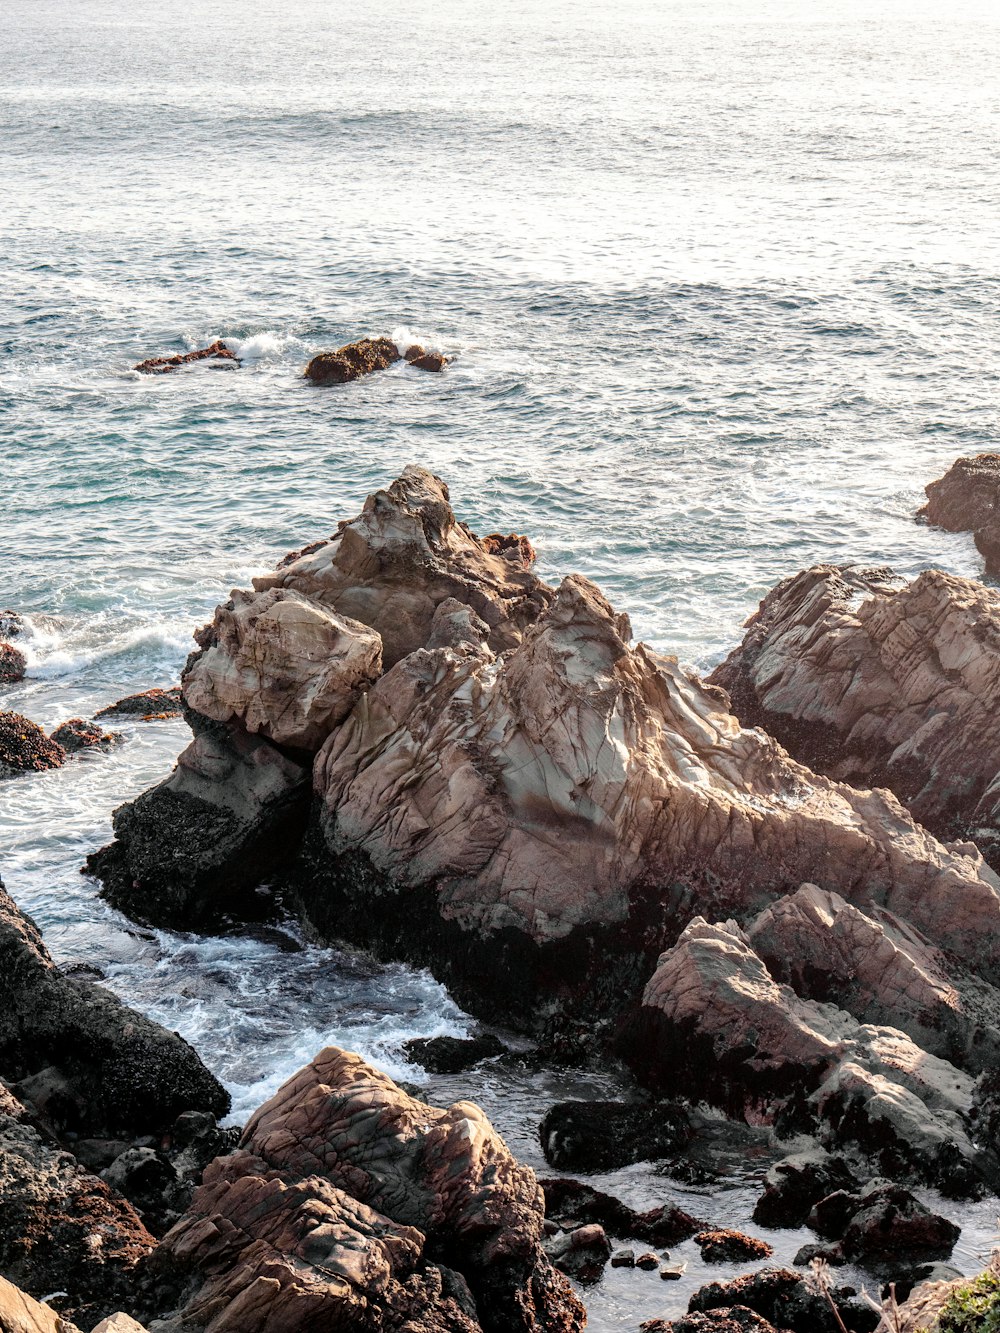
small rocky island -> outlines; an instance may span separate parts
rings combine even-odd
[[[681,1274],[657,1248],[693,1239],[707,1262],[767,1261],[769,1244],[668,1206],[641,1213],[576,1177],[647,1158],[681,1162],[706,1128],[698,1106],[769,1131],[780,1152],[748,1226],[811,1228],[817,1239],[789,1268],[769,1267],[698,1289],[686,1318],[648,1323],[648,1333],[966,1328],[939,1319],[969,1288],[945,1269],[959,1229],[920,1199],[928,1186],[956,1200],[1000,1191],[1000,732],[1000,594],[986,585],[930,570],[909,583],[883,571],[819,565],[779,584],[748,623],[744,640],[707,681],[641,642],[593,582],[572,574],[554,587],[536,575],[531,541],[518,533],[478,536],[454,514],[445,482],[412,466],[328,537],[297,550],[217,609],[184,669],[179,704],[193,736],[170,776],[114,813],[115,841],[88,859],[108,901],[138,922],[200,931],[292,912],[314,938],[429,967],[471,1014],[533,1041],[541,1058],[621,1062],[636,1083],[633,1101],[556,1105],[539,1128],[552,1179],[520,1166],[475,1104],[432,1108],[354,1055],[330,1047],[290,1080],[239,1132],[218,1128],[227,1097],[192,1051],[91,984],[58,973],[33,926],[7,898],[0,915],[5,1010],[0,1271],[24,1290],[0,1289],[24,1329],[82,1328],[127,1333],[142,1319],[164,1333],[346,1329],[377,1333],[572,1333],[587,1320],[577,1289],[610,1265]],[[891,1324],[828,1274],[854,1262],[914,1293]],[[469,1046],[469,1063],[498,1051],[488,1034]],[[65,1290],[59,1322],[36,1298]],[[65,1236],[44,1260],[35,1236]],[[461,1050],[426,1052],[460,1069]]]

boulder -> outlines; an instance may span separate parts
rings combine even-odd
[[[736,1305],[748,1308],[779,1329],[799,1333],[843,1333],[826,1300],[802,1275],[787,1269],[767,1268],[726,1281],[714,1282],[699,1289],[689,1301],[689,1313],[731,1310]],[[880,1317],[863,1302],[844,1296],[835,1289],[830,1293],[845,1324],[854,1333],[873,1333]]]
[[[94,718],[109,717],[135,717],[145,720],[156,720],[179,715],[182,711],[182,702],[180,686],[166,689],[156,687],[123,698],[97,711]]]
[[[427,371],[440,372],[451,359],[438,352],[428,351],[418,344],[406,349],[405,360],[413,367]]]
[[[93,750],[109,750],[120,744],[123,738],[120,733],[105,730],[97,723],[79,718],[73,718],[62,723],[51,732],[50,739],[70,754]]]
[[[782,1333],[768,1321],[745,1306],[736,1306],[728,1308],[688,1314],[672,1320],[658,1319],[646,1321],[639,1326],[643,1333]]]
[[[147,1333],[145,1327],[130,1316],[122,1312],[117,1312],[103,1320],[93,1329],[91,1333]]]
[[[16,683],[24,679],[27,668],[27,658],[21,650],[9,643],[0,640],[0,684],[7,684]]]
[[[135,365],[133,369],[141,373],[154,374],[170,373],[181,366],[206,360],[217,360],[233,362],[238,366],[240,362],[233,352],[219,339],[206,347],[183,354],[178,354],[168,357],[159,357],[149,358]]]
[[[839,1242],[840,1251],[847,1261],[871,1267],[893,1262],[949,1258],[961,1229],[948,1219],[932,1212],[907,1189],[885,1180],[875,1179],[857,1193],[839,1191],[816,1203],[806,1222],[823,1238]]]
[[[845,1160],[828,1153],[819,1146],[785,1157],[771,1166],[766,1174],[764,1194],[757,1201],[751,1219],[761,1226],[797,1228],[804,1225],[814,1205],[838,1189],[856,1189],[858,1183]]]
[[[776,586],[749,621],[743,642],[709,678],[729,693],[734,711],[745,726],[763,726],[799,760],[816,770],[863,787],[889,787],[922,825],[944,840],[974,840],[994,867],[1000,865],[1000,591],[931,569],[906,585],[884,571],[818,565]]]
[[[555,1267],[560,1271],[583,1283],[595,1282],[600,1278],[611,1256],[611,1245],[603,1228],[598,1224],[591,1223],[560,1234],[545,1242],[544,1248]]]
[[[463,1039],[445,1036],[413,1039],[404,1044],[407,1059],[419,1064],[430,1073],[447,1075],[462,1072],[485,1060],[505,1054],[507,1049],[499,1039],[490,1033],[483,1033],[475,1037]]]
[[[931,524],[953,532],[973,532],[976,545],[985,558],[987,576],[996,577],[1000,571],[1000,454],[984,453],[974,457],[958,459],[944,476],[925,486],[928,502],[917,514]]]
[[[222,723],[237,718],[251,735],[260,735],[278,745],[314,752],[349,713],[364,691],[382,672],[382,643],[377,631],[321,606],[290,589],[273,588],[259,594],[234,591],[228,604],[218,608],[213,622],[197,638],[202,649],[184,673],[183,686],[186,703],[200,715]]]
[[[828,1144],[854,1145],[881,1163],[884,1174],[903,1174],[951,1189],[974,1190],[982,1176],[996,1173],[992,1159],[975,1148],[966,1123],[973,1099],[973,1081],[950,1064],[926,1053],[896,1029],[862,1024],[834,1006],[801,999],[790,987],[776,983],[735,921],[713,925],[695,917],[673,948],[665,952],[643,994],[641,1015],[627,1042],[631,1057],[646,1078],[670,1086],[683,1085],[689,1096],[702,1096],[752,1120],[785,1118],[808,1130],[816,1119]]]
[[[161,1243],[166,1255],[191,1274],[191,1295],[177,1317],[161,1325],[163,1333],[212,1327],[214,1333],[283,1333],[313,1327],[349,1327],[364,1333],[405,1326],[428,1333],[573,1332],[585,1324],[584,1308],[543,1252],[543,1200],[533,1173],[517,1164],[478,1108],[465,1102],[440,1111],[410,1097],[357,1056],[330,1047],[294,1077],[249,1120],[239,1151],[210,1165],[188,1212]]]
[[[184,1110],[205,1110],[220,1114],[228,1111],[229,1097],[186,1041],[125,1006],[114,994],[90,981],[64,975],[54,964],[35,924],[23,914],[0,884],[0,1070],[40,1103],[38,1109],[60,1133],[69,1132],[87,1137],[110,1137],[107,1130],[148,1133],[167,1128]]]
[[[833,892],[805,884],[793,894],[774,902],[746,927],[748,939],[775,979],[789,984],[801,997],[837,1003],[861,1022],[899,1027],[923,1048],[963,1068],[977,1072],[1000,1064],[1000,991],[967,973],[955,959],[946,960],[916,929],[874,903],[863,911]]]
[[[387,367],[400,359],[399,348],[388,338],[370,339],[366,338],[342,347],[335,352],[320,353],[311,359],[304,371],[304,376],[316,385],[339,384],[352,381]]]
[[[15,776],[28,772],[37,772],[60,767],[65,759],[65,751],[62,746],[47,737],[41,727],[19,714],[8,711],[0,711],[0,779]]]
[[[553,1178],[540,1181],[544,1193],[546,1217],[571,1230],[582,1225],[598,1224],[615,1237],[633,1239],[662,1247],[680,1244],[706,1227],[705,1223],[673,1205],[664,1205],[639,1214],[616,1198],[582,1182],[567,1178]]]
[[[98,1179],[81,1170],[70,1154],[48,1144],[37,1130],[25,1122],[23,1109],[19,1118],[0,1110],[0,1269],[9,1280],[38,1299],[55,1292],[64,1293],[67,1316],[89,1328],[98,1319],[128,1303],[138,1264],[155,1245],[130,1204]],[[0,1310],[5,1291],[0,1288]]]
[[[699,1232],[693,1238],[701,1253],[702,1259],[709,1263],[738,1263],[758,1260],[772,1257],[773,1247],[763,1240],[729,1229],[712,1229]]]
[[[608,1171],[640,1161],[654,1160],[677,1154],[691,1137],[691,1123],[685,1107],[677,1102],[638,1103],[600,1100],[588,1101],[580,1100],[555,1104],[546,1112],[538,1131],[546,1162],[559,1170],[593,1172]]]

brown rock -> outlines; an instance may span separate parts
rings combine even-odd
[[[712,1263],[735,1263],[769,1258],[773,1253],[773,1247],[763,1240],[729,1229],[704,1230],[694,1236],[694,1242],[698,1247],[704,1261]]]
[[[361,1333],[404,1327],[423,1333],[480,1333],[480,1329],[567,1333],[584,1327],[584,1309],[542,1252],[542,1196],[532,1173],[518,1165],[477,1107],[462,1102],[442,1112],[414,1100],[356,1056],[330,1047],[285,1085],[248,1123],[239,1152],[210,1165],[188,1213],[163,1240],[164,1251],[204,1280],[170,1328],[201,1328],[276,1333],[313,1327],[351,1327]],[[446,1255],[457,1273],[436,1263],[430,1255]]]
[[[370,339],[366,338],[342,347],[336,352],[321,353],[311,359],[304,372],[305,377],[319,385],[339,384],[351,381],[387,367],[400,359],[399,350],[391,340],[386,338]]]
[[[183,365],[207,359],[229,360],[239,365],[238,358],[220,339],[205,348],[169,357],[160,357],[150,358],[135,365],[134,369],[142,373],[168,373]]]
[[[25,654],[12,645],[6,642],[0,642],[0,684],[8,684],[18,682],[24,678],[27,667],[27,660]]]
[[[95,718],[135,716],[145,720],[156,720],[179,715],[182,710],[181,691],[179,685],[168,689],[154,688],[125,697],[108,706],[97,711]]]
[[[761,1316],[744,1306],[735,1306],[728,1308],[684,1315],[674,1320],[654,1319],[639,1325],[643,1333],[783,1333]]]
[[[439,372],[449,363],[450,359],[439,352],[427,352],[417,348],[410,348],[405,359],[415,368],[427,371]],[[420,354],[413,356],[409,355],[416,350]]]
[[[107,732],[96,723],[79,718],[72,718],[61,724],[51,732],[50,739],[63,747],[67,754],[96,749],[109,750],[122,742],[121,733]]]
[[[808,1224],[823,1238],[837,1241],[844,1257],[848,1262],[871,1266],[894,1260],[898,1262],[932,1258],[945,1259],[950,1255],[961,1229],[948,1219],[932,1212],[907,1189],[884,1180],[874,1180],[857,1194],[841,1191],[818,1202],[809,1215]]]
[[[975,457],[958,459],[943,477],[925,487],[928,501],[918,514],[932,524],[954,532],[969,531],[974,533],[977,547],[986,558],[986,573],[994,578],[1000,571],[1000,454],[984,453]]]
[[[1000,642],[1000,594],[980,584],[931,570],[902,587],[882,572],[819,565],[777,586],[749,622],[744,642],[709,679],[729,692],[734,710],[746,726],[765,726],[803,763],[859,786],[888,786],[921,822],[942,839],[973,839],[996,865],[1000,865]]]
[[[481,538],[484,548],[490,553],[502,555],[525,568],[530,568],[537,558],[535,550],[529,539],[525,536],[514,533],[509,534],[493,533]]]
[[[60,767],[65,759],[65,752],[62,746],[49,739],[38,725],[17,713],[0,711],[0,779],[26,772],[39,771]]]

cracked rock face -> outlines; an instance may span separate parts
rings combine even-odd
[[[543,1198],[532,1171],[518,1165],[479,1109],[467,1102],[440,1111],[410,1097],[355,1055],[330,1047],[294,1077],[248,1122],[239,1151],[210,1165],[188,1213],[162,1242],[175,1261],[192,1274],[193,1293],[176,1320],[163,1328],[272,1333],[341,1328],[374,1333],[404,1326],[418,1333],[574,1333],[586,1323],[583,1307],[543,1253]]]
[[[819,565],[777,585],[748,623],[744,641],[709,678],[726,690],[743,725],[766,727],[802,762],[854,785],[889,787],[920,822],[942,839],[973,839],[993,864],[1000,864],[1000,594],[975,582],[931,570],[905,585],[883,572]]]

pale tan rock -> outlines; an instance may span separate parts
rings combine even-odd
[[[425,469],[410,465],[392,485],[369,496],[359,517],[342,525],[330,541],[311,547],[271,574],[253,579],[257,591],[284,587],[377,630],[382,639],[384,664],[387,668],[428,642],[436,606],[450,597],[470,607],[488,626],[490,647],[497,652],[514,645],[550,599],[551,591],[525,564],[516,551],[511,559],[494,551],[454,517],[446,484]]]
[[[799,890],[767,907],[747,928],[748,939],[775,979],[790,984],[800,996],[833,1001],[863,1023],[884,1024],[902,1029],[919,1045],[963,1068],[979,1071],[1000,1064],[1000,995],[991,987],[963,974],[960,988],[953,982],[957,963],[948,964],[919,932],[874,903],[863,911],[835,893],[804,884]]]
[[[147,1333],[146,1327],[124,1312],[118,1312],[101,1321],[90,1333]]]
[[[441,916],[484,935],[511,926],[538,944],[567,937],[576,927],[619,925],[628,918],[638,886],[689,882],[694,903],[762,903],[810,879],[862,905],[875,899],[919,926],[935,943],[948,944],[992,969],[1000,958],[998,882],[976,855],[950,853],[915,823],[887,792],[862,792],[812,774],[761,732],[741,730],[718,692],[642,644],[630,648],[628,619],[616,614],[593,585],[575,575],[563,582],[552,605],[516,649],[497,659],[473,646],[415,652],[379,680],[325,744],[314,765],[314,783],[323,802],[325,835],[333,857],[360,851],[400,890],[431,884]]]
[[[994,861],[1000,833],[1000,593],[978,583],[932,570],[903,586],[884,572],[818,565],[775,587],[749,622],[743,643],[709,678],[729,692],[734,710],[744,724],[765,726],[803,763],[861,786],[889,786],[919,820],[943,839],[973,839]]]
[[[0,1276],[0,1333],[78,1333],[76,1325],[62,1318],[51,1307],[36,1300],[5,1279]]]
[[[249,1120],[240,1150],[211,1164],[186,1216],[164,1238],[164,1248],[205,1280],[169,1329],[210,1328],[248,1333],[289,1333],[305,1327],[351,1328],[363,1333],[403,1327],[415,1333],[480,1333],[480,1323],[526,1333],[571,1333],[585,1325],[584,1309],[542,1251],[544,1200],[532,1171],[518,1165],[481,1111],[469,1102],[440,1111],[410,1097],[355,1055],[330,1047],[296,1075]],[[434,1264],[427,1251],[447,1254],[457,1273]]]
[[[202,639],[205,646],[183,675],[182,686],[186,702],[201,715],[219,721],[240,718],[248,731],[288,747],[315,750],[352,709],[359,696],[382,672],[381,640],[375,631],[286,589],[273,589],[257,595],[235,590],[229,603],[220,607]]]

